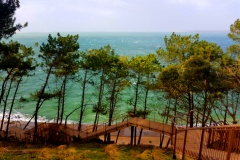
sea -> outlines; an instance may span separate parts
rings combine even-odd
[[[63,36],[68,35],[66,34],[74,35],[78,34],[79,36],[80,51],[84,51],[92,49],[97,49],[104,46],[109,45],[114,49],[115,53],[121,56],[128,56],[145,55],[151,53],[155,53],[160,47],[164,48],[164,37],[172,35],[172,32],[161,32],[121,33],[110,33],[106,32],[96,33],[59,33]],[[69,82],[67,88],[65,117],[75,109],[78,109],[68,117],[68,123],[77,123],[79,116],[79,112],[78,108],[81,100],[81,87],[80,83],[73,82]],[[17,95],[17,99],[24,98],[31,99],[30,95],[40,89],[43,84],[43,81],[47,74],[39,67],[34,71],[34,75],[24,79]],[[33,47],[35,52],[35,58],[39,53],[39,46],[36,46],[36,42],[40,45],[47,42],[48,35],[56,36],[58,33],[17,33],[10,39],[16,41],[29,47]],[[224,51],[234,42],[228,38],[228,31],[206,32],[203,31],[199,32],[176,32],[176,34],[185,35],[191,35],[200,34],[200,40],[204,40],[218,44]],[[14,107],[14,111],[11,118],[12,120],[21,121],[28,121],[31,116],[34,112],[36,104],[36,101],[31,100],[27,102],[17,102]],[[151,115],[152,118],[157,118],[164,108],[166,104],[164,98],[161,94],[155,93],[154,92],[149,94],[148,109],[152,110]],[[39,121],[43,121],[52,122],[56,120],[57,110],[57,100],[50,100],[52,101],[45,102],[41,108],[39,114]],[[83,123],[93,123],[95,113],[92,112],[92,107],[96,100],[92,95],[96,94],[97,91],[90,87],[86,90],[88,94],[86,102],[90,106],[86,106],[86,110],[84,116]],[[116,109],[116,114],[118,115],[125,114],[127,110],[130,110],[132,106],[128,102],[130,101],[134,91],[130,89],[124,91]],[[107,115],[101,115],[100,118],[103,121],[107,119]],[[0,119],[2,115],[2,108],[0,108]],[[56,85],[53,82],[49,85]]]

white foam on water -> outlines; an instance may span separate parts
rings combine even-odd
[[[27,114],[23,114],[19,112],[14,112],[16,113],[12,113],[10,119],[10,121],[29,121],[32,116],[32,115]],[[39,122],[45,122],[47,120],[46,117],[42,116],[44,117],[40,117],[38,118]],[[9,117],[9,112],[6,112],[4,117],[4,121],[7,121]],[[3,114],[3,112],[0,112],[0,120],[2,120]],[[34,119],[31,120],[34,121]]]
[[[23,121],[28,122],[32,116],[33,115],[28,114],[24,114],[19,112],[15,112],[11,114],[10,121],[17,121],[15,122]],[[54,119],[48,119],[44,116],[38,116],[38,122],[44,122],[53,123],[57,121]],[[5,114],[4,121],[7,121],[9,116],[9,112],[6,112]],[[68,120],[67,123],[70,124],[77,123],[76,121]],[[0,112],[0,121],[1,121],[3,116],[3,112]],[[34,122],[34,118],[30,121],[33,122]]]

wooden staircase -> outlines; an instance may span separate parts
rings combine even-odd
[[[105,125],[104,127],[93,132],[89,132],[88,130],[80,132],[79,133],[79,137],[80,137],[82,141],[87,141],[105,134],[121,130],[128,127],[132,126],[141,128],[146,130],[150,130],[159,133],[164,133],[170,135],[171,135],[173,131],[174,134],[176,130],[175,126],[173,129],[170,125],[145,119],[134,117],[135,118],[128,119],[122,122],[109,126]]]

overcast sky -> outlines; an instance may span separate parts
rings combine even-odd
[[[156,32],[175,31],[217,30],[217,31],[222,30],[228,31],[230,26],[236,19],[240,18],[240,0],[20,0],[21,7],[17,10],[16,14],[17,22],[23,23],[28,22],[29,26],[20,32]]]

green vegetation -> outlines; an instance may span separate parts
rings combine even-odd
[[[157,107],[157,113],[168,118],[183,113],[188,113],[189,117],[190,127],[197,123],[201,123],[202,126],[206,126],[207,122],[215,120],[214,122],[221,121],[225,124],[227,123],[227,117],[231,117],[234,124],[238,122],[236,116],[240,108],[239,100],[240,92],[239,88],[240,78],[240,62],[239,58],[240,48],[240,21],[236,20],[230,27],[229,38],[233,40],[236,44],[229,46],[225,54],[218,44],[205,41],[199,39],[199,34],[186,36],[178,35],[174,33],[169,37],[164,37],[165,47],[158,50],[154,53],[150,53],[143,56],[121,57],[108,45],[102,47],[81,52],[79,50],[78,35],[73,35],[61,36],[60,32],[55,37],[49,35],[46,43],[41,44],[39,50],[40,52],[37,64],[33,49],[12,41],[4,41],[15,33],[16,30],[22,29],[26,25],[14,24],[15,21],[14,14],[16,10],[20,6],[18,1],[8,0],[0,2],[0,69],[1,75],[0,80],[1,84],[0,95],[0,106],[3,112],[0,129],[2,132],[6,109],[11,114],[13,109],[17,107],[17,100],[35,104],[33,112],[29,122],[34,118],[35,124],[35,134],[37,131],[39,112],[48,100],[54,102],[55,106],[48,106],[57,108],[56,113],[52,113],[58,124],[66,124],[69,116],[75,112],[79,113],[78,126],[78,130],[80,130],[87,107],[95,114],[92,131],[96,131],[102,114],[108,117],[108,126],[113,123],[114,116],[119,115],[116,111],[124,96],[129,91],[134,94],[125,96],[124,103],[128,109],[127,114],[138,117],[147,118],[152,111],[149,106],[155,103]],[[38,83],[35,93],[25,93],[31,95],[27,99],[22,95],[16,96],[24,78],[34,74],[34,69],[37,67],[45,72]],[[69,92],[68,87],[73,84],[80,87],[79,95],[74,95],[79,103],[79,107],[70,110],[66,104],[66,96]],[[150,94],[154,96],[156,101],[151,104],[149,97]],[[9,115],[6,129],[7,131],[10,121],[10,117]],[[107,141],[111,140],[109,135],[106,135]],[[132,127],[132,136],[136,128]],[[9,132],[5,132],[6,139]],[[89,93],[90,87],[93,91]],[[133,144],[133,137],[130,143]],[[193,115],[197,113],[197,118]]]
[[[21,30],[22,28],[27,26],[27,23],[26,23],[23,25],[19,24],[15,24],[16,19],[17,18],[13,17],[17,8],[21,7],[20,6],[19,0],[1,0],[0,3],[0,41],[3,38],[8,38],[12,36],[17,30]]]
[[[2,82],[1,87],[0,100],[0,104],[3,108],[3,113],[1,121],[0,131],[4,130],[3,129],[3,125],[5,118],[6,110],[9,109],[9,115],[7,120],[7,124],[5,138],[9,137],[8,136],[8,130],[10,121],[10,117],[13,110],[16,99],[16,96],[23,78],[23,77],[27,77],[31,75],[31,71],[35,70],[36,65],[35,60],[33,57],[34,53],[33,49],[24,45],[20,44],[17,42],[10,41],[9,43],[3,42],[0,43],[0,69],[2,76],[0,77]],[[14,14],[17,8],[19,8],[19,1],[11,0],[5,1],[0,1],[0,42],[4,38],[9,38],[14,34],[16,30],[20,30],[22,28],[28,24],[26,24],[23,26],[19,24],[15,25],[14,23],[15,21]]]
[[[56,159],[67,160],[75,160],[79,159],[94,160],[102,160],[109,159],[122,160],[126,159],[147,160],[153,159],[164,160],[172,160],[172,150],[162,150],[157,147],[149,146],[136,146],[134,147],[130,146],[116,145],[112,144],[108,145],[96,143],[76,144],[71,144],[70,146],[62,145],[55,147],[54,146],[50,147],[43,147],[35,146],[27,144],[21,144],[19,147],[19,144],[6,144],[0,143],[0,159],[6,159],[4,160],[13,159],[11,160],[20,159],[45,159],[52,160]]]

